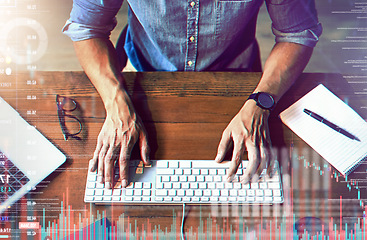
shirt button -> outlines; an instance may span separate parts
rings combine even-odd
[[[194,42],[195,38],[196,37],[192,36],[189,38],[190,42]]]
[[[191,7],[194,7],[196,4],[193,0],[190,4]]]
[[[187,62],[188,66],[190,66],[194,63],[191,61],[189,61]]]

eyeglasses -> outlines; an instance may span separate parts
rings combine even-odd
[[[57,109],[59,121],[63,135],[65,140],[68,140],[70,136],[71,137],[80,140],[80,137],[76,136],[82,131],[82,123],[79,118],[67,113],[70,113],[76,110],[78,106],[77,102],[73,99],[71,98],[58,95],[56,95],[56,99]]]

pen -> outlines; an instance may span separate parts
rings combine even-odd
[[[320,122],[323,123],[331,128],[336,131],[353,140],[361,141],[359,139],[350,133],[334,124],[331,122],[327,120],[321,116],[307,109],[304,109],[304,112],[308,115]]]

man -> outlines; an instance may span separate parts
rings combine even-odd
[[[129,8],[128,27],[124,36],[124,47],[127,57],[138,71],[260,71],[261,67],[257,44],[255,37],[257,14],[264,0],[244,0],[240,1],[210,0],[169,1],[163,0],[148,1],[144,0],[128,0]],[[216,162],[222,161],[229,145],[233,143],[234,148],[227,180],[232,181],[245,151],[248,152],[249,164],[247,170],[241,178],[241,182],[256,181],[262,171],[273,163],[267,118],[270,111],[303,70],[308,62],[322,30],[317,18],[314,0],[265,0],[272,23],[272,30],[276,37],[276,42],[265,64],[261,79],[250,99],[246,101],[243,106],[224,131],[217,151]],[[113,180],[113,167],[112,156],[115,149],[121,147],[119,159],[121,183],[123,187],[127,186],[127,165],[131,151],[136,142],[139,142],[142,160],[145,164],[149,164],[149,149],[146,132],[122,84],[124,80],[120,71],[125,66],[124,51],[117,52],[109,39],[110,32],[116,25],[115,16],[122,4],[122,0],[74,0],[72,12],[63,30],[74,42],[76,53],[83,68],[101,96],[107,113],[105,121],[98,138],[96,149],[90,163],[90,171],[97,170],[99,181],[105,183],[106,188],[112,188]],[[242,82],[247,79],[237,79]]]

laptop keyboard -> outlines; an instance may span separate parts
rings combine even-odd
[[[0,152],[0,203],[4,202],[6,200],[26,184],[29,180],[22,171],[19,170],[4,154]]]
[[[238,182],[239,176],[242,175],[249,161],[243,161],[238,170],[236,177],[237,181],[229,183],[225,181],[229,165],[229,162],[219,164],[209,160],[159,160],[153,161],[151,166],[143,166],[142,161],[130,161],[129,176],[131,183],[125,188],[121,188],[121,184],[118,180],[118,168],[115,172],[115,185],[113,189],[105,189],[103,184],[97,182],[97,176],[96,172],[88,172],[84,201],[96,203],[117,203],[140,204],[176,204],[188,203],[196,204],[215,203],[219,204],[230,203],[248,204],[247,203],[263,204],[282,203],[284,200],[281,179],[279,172],[279,165],[277,161],[275,165],[272,178],[270,178],[266,175],[264,170],[258,182],[243,184]]]

